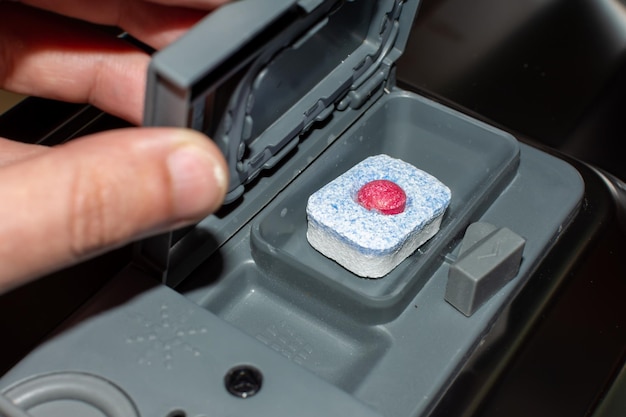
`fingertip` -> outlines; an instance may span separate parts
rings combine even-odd
[[[8,204],[0,204],[0,217],[10,221],[0,222],[0,234],[6,237],[4,245],[0,245],[0,262],[3,266],[0,276],[0,283],[17,283],[71,264],[139,239],[196,222],[218,209],[222,204],[228,184],[227,166],[217,146],[206,136],[194,131],[172,128],[131,128],[100,133],[74,141],[3,166],[0,172],[0,200]]]
[[[217,147],[212,144],[207,137],[196,132],[188,130],[181,130],[178,134],[180,143],[174,147],[168,156],[166,162],[171,182],[174,214],[178,221],[187,221],[214,212],[222,205],[228,183],[228,174],[225,161]]]

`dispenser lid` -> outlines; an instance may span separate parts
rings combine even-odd
[[[190,127],[208,134],[220,147],[229,165],[230,181],[226,203],[234,201],[243,193],[244,187],[264,169],[271,168],[296,146],[302,135],[307,129],[328,126],[334,112],[365,108],[364,104],[380,93],[388,81],[393,65],[404,49],[420,0],[239,0],[222,7],[195,26],[177,42],[154,55],[149,68],[144,123],[149,126],[167,126]]]

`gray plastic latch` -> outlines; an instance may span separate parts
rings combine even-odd
[[[526,240],[505,227],[500,228],[488,223],[478,222],[472,224],[466,229],[466,233],[462,241],[458,259],[450,266],[445,296],[445,300],[467,316],[471,316],[480,306],[497,292],[518,273]]]

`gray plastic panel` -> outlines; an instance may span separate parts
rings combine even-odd
[[[523,259],[517,276],[506,284],[468,318],[444,300],[449,266],[457,258],[460,236],[429,255],[440,260],[433,271],[422,270],[416,276],[409,267],[408,274],[423,285],[407,302],[401,301],[400,313],[394,317],[372,308],[349,309],[350,299],[345,293],[319,284],[327,278],[314,272],[331,266],[333,262],[324,258],[309,272],[284,271],[286,253],[282,249],[254,256],[249,246],[252,229],[259,223],[254,221],[243,229],[190,277],[179,290],[188,297],[283,355],[285,359],[302,366],[388,416],[406,417],[426,415],[455,377],[458,370],[480,345],[482,340],[492,329],[492,323],[506,315],[509,302],[523,286],[578,209],[584,186],[577,172],[566,163],[522,144],[520,148],[520,165],[510,182],[477,219],[511,229],[527,239]],[[324,176],[324,171],[336,167],[314,163],[305,175],[310,178]],[[303,230],[293,230],[292,244],[300,249],[307,245]],[[267,208],[257,216],[261,222],[279,207],[287,213],[293,208],[280,206]],[[279,197],[287,198],[297,192],[301,184],[295,181]],[[422,152],[417,146],[413,153]]]
[[[409,300],[400,299],[390,309],[399,309],[397,316],[386,314],[384,310],[357,303],[361,308],[349,309],[345,305],[355,305],[349,286],[340,292],[326,285],[327,277],[314,273],[332,267],[333,262],[322,257],[308,272],[285,270],[286,258],[292,256],[281,247],[271,253],[253,254],[250,246],[253,228],[277,210],[287,216],[293,208],[280,205],[266,207],[253,222],[244,228],[187,279],[179,289],[185,295],[281,354],[288,360],[307,369],[371,406],[386,416],[408,417],[426,415],[455,378],[459,369],[479,346],[486,335],[498,331],[491,328],[496,319],[506,323],[507,305],[524,285],[579,207],[584,187],[579,175],[571,166],[536,149],[520,145],[520,166],[508,183],[481,214],[476,213],[476,220],[509,228],[527,239],[518,275],[507,283],[468,318],[444,300],[449,267],[458,256],[461,236],[447,235],[448,242],[436,252],[430,251],[429,256],[439,260],[432,271],[422,270],[416,276],[411,268],[406,269],[413,280],[420,283],[420,290],[412,294]],[[325,165],[320,157],[303,175],[309,180],[324,175],[326,169],[335,169],[334,165]],[[307,245],[305,234],[293,229],[292,245],[300,249]],[[279,197],[287,198],[299,192],[302,182],[294,181]],[[424,150],[416,146],[403,155],[408,158]],[[332,155],[343,144],[339,141],[327,151]]]
[[[579,207],[584,186],[577,172],[564,162],[528,146],[520,145],[519,166],[491,201],[468,217],[512,230],[528,239],[518,274],[468,318],[444,300],[449,265],[459,256],[460,236],[444,233],[447,244],[428,254],[437,260],[431,270],[422,269],[416,276],[408,268],[407,273],[421,288],[407,300],[395,300],[399,313],[378,319],[378,308],[364,306],[353,311],[345,308],[345,303],[355,303],[352,295],[319,284],[328,279],[314,273],[329,267],[330,261],[324,258],[307,274],[281,271],[287,256],[283,249],[252,257],[251,230],[277,211],[286,215],[294,208],[270,204],[188,277],[178,294],[131,269],[124,272],[83,311],[0,379],[0,391],[7,393],[24,381],[56,373],[86,373],[111,382],[127,396],[142,416],[170,416],[183,413],[189,416],[210,415],[304,416],[309,415],[383,415],[391,417],[427,416],[487,335],[496,341],[498,329],[492,329],[493,322],[506,323],[507,306],[528,280]],[[247,400],[232,396],[224,387],[224,376],[236,365],[252,365],[265,375],[260,392]],[[328,158],[318,158],[276,198],[281,203],[299,191],[301,184],[325,175],[327,170],[344,171],[350,163],[328,165]],[[445,156],[429,148],[401,147],[407,160],[424,153],[433,155],[430,167],[445,163]],[[349,145],[361,147],[358,135],[339,138],[324,155],[337,155],[336,150]],[[389,98],[440,107],[424,99],[398,92]],[[451,126],[473,122],[453,112],[447,112]],[[307,237],[294,231],[294,245],[305,246]],[[422,127],[409,124],[405,133],[423,132]],[[411,104],[389,108],[401,113]],[[448,175],[466,176],[464,169]],[[452,135],[462,139],[465,128]],[[380,149],[374,146],[368,148],[374,155]],[[472,154],[471,143],[465,152]]]
[[[81,375],[93,375],[92,379],[109,382],[132,401],[140,416],[224,416],[229,415],[282,416],[381,416],[353,397],[331,385],[241,332],[164,286],[154,286],[155,282],[138,271],[129,269],[124,272],[66,327],[41,346],[0,381],[0,389],[10,397],[16,388],[30,380],[52,381],[51,375],[64,375],[66,384],[80,382]],[[240,365],[252,366],[263,372],[263,384],[256,395],[243,399],[230,394],[225,387],[225,377],[231,368]],[[91,393],[89,384],[84,384],[84,392],[72,400],[87,399],[88,403],[98,404],[97,399],[105,395],[96,386]],[[110,408],[102,407],[100,417],[119,417]],[[37,385],[31,396],[40,395],[41,389],[54,388],[55,384]],[[74,391],[65,389],[64,401],[70,401]]]

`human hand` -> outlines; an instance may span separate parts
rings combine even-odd
[[[227,184],[227,170],[222,155],[213,142],[197,132],[168,128],[131,128],[100,133],[52,148],[23,144],[0,137],[0,292],[40,276],[140,238],[191,223],[212,212],[221,205]],[[158,49],[173,41],[205,14],[226,0],[127,0],[105,1],[63,0],[25,0],[21,4],[0,2],[0,87],[20,93],[74,102],[88,102],[108,112],[137,124],[141,121],[148,56],[121,40],[98,31],[79,20],[121,27],[139,40]]]

